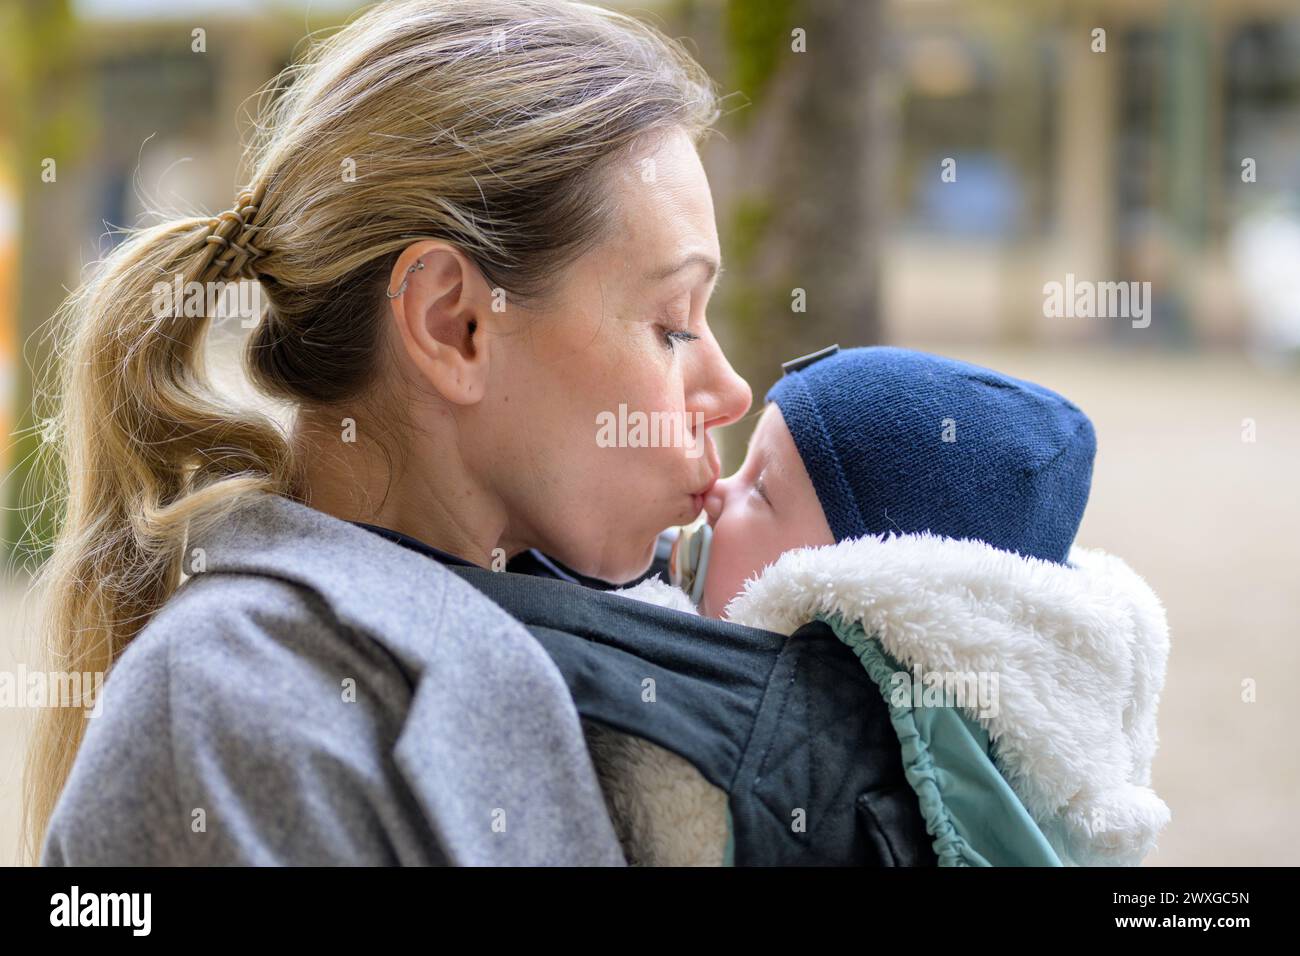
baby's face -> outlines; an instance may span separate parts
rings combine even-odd
[[[730,477],[717,481],[705,499],[705,509],[713,535],[700,610],[703,615],[721,619],[728,601],[743,590],[744,580],[759,573],[787,550],[835,543],[814,488],[777,404],[769,404],[754,431],[741,469]]]

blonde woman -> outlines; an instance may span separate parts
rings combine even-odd
[[[718,113],[713,85],[680,46],[634,18],[562,0],[409,0],[372,7],[293,66],[259,124],[247,187],[225,213],[142,229],[115,251],[65,306],[69,335],[60,432],[67,480],[65,521],[46,575],[48,648],[55,668],[109,673],[99,718],[68,707],[42,713],[27,773],[30,849],[45,864],[623,864],[565,681],[522,626],[441,564],[463,560],[486,568],[534,548],[587,576],[626,582],[649,566],[659,530],[695,517],[719,467],[706,430],[741,418],[752,400],[705,323],[719,255],[711,198],[695,147]],[[258,281],[269,304],[248,343],[247,370],[264,393],[292,406],[291,429],[230,403],[204,376],[206,318],[154,309],[156,287],[181,282]],[[620,408],[682,412],[706,446],[606,448],[596,441],[597,416]]]

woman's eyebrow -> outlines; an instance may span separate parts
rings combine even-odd
[[[662,267],[647,274],[647,279],[656,282],[664,280],[690,266],[697,264],[703,265],[706,270],[706,282],[722,274],[724,270],[722,263],[710,256],[700,253],[693,253],[686,256],[677,263]]]

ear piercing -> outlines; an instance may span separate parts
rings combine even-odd
[[[399,297],[406,291],[410,273],[424,269],[424,264],[421,260],[417,260],[417,262],[408,269],[405,277],[396,292],[386,292],[386,296],[391,299]]]

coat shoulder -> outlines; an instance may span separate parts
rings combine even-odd
[[[407,852],[425,859],[398,860],[392,850],[394,830],[422,830],[388,754],[396,742],[411,689],[398,666],[379,646],[343,625],[318,596],[289,582],[260,577],[196,577],[185,584],[123,652],[104,682],[102,714],[91,722],[52,820],[41,860],[48,865],[124,865],[433,862],[435,842],[428,832],[408,832]]]

